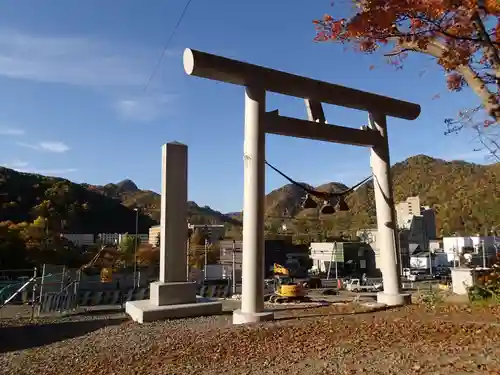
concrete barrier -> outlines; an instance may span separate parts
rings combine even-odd
[[[118,290],[90,291],[84,291],[61,293],[44,293],[41,300],[39,312],[43,313],[58,312],[62,312],[76,309],[78,307],[84,307],[104,305],[121,305],[128,301],[141,300],[149,298],[149,288],[139,288],[122,291]]]
[[[47,293],[42,296],[40,303],[39,309],[39,313],[62,312],[68,311],[76,309],[77,305],[77,296],[73,293]]]
[[[133,288],[123,290],[80,290],[76,292],[69,291],[62,293],[44,293],[41,300],[39,311],[44,313],[57,312],[62,312],[76,309],[78,307],[86,307],[104,305],[122,305],[128,301],[132,301],[149,299],[149,287]],[[219,284],[210,282],[209,285],[198,285],[198,295],[205,298],[229,298],[232,294],[231,286],[226,282]]]
[[[231,287],[228,285],[202,285],[199,289],[198,294],[199,296],[207,298],[229,298],[231,295]]]

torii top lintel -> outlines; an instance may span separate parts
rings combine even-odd
[[[183,61],[185,72],[190,75],[243,86],[260,86],[268,91],[282,94],[365,111],[408,120],[414,120],[419,116],[421,109],[419,105],[412,103],[317,80],[288,73],[195,50],[187,48],[184,52]]]

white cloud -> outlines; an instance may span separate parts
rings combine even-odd
[[[26,173],[33,173],[45,175],[63,175],[75,172],[78,170],[76,168],[72,168],[52,169],[37,169],[35,168],[33,169],[24,170],[25,174]],[[19,170],[22,171],[24,171],[23,170]]]
[[[70,173],[76,172],[78,170],[75,168],[70,168],[40,169],[30,166],[28,162],[19,160],[14,160],[3,164],[4,167],[16,170],[23,173],[31,173],[45,175],[51,175],[55,176],[60,175],[64,175]]]
[[[5,167],[13,169],[23,168],[27,166],[28,166],[28,162],[23,161],[19,160],[13,160],[13,161],[3,164]]]
[[[13,128],[4,127],[0,127],[0,135],[15,136],[21,136],[25,134],[25,132],[23,129]]]
[[[45,142],[40,142],[35,144],[20,142],[16,144],[21,145],[19,146],[30,148],[39,151],[43,151],[57,153],[62,153],[66,152],[70,150],[70,147],[63,143],[64,142],[52,141],[43,141]]]
[[[140,48],[132,49],[87,37],[61,37],[24,33],[19,31],[2,29],[0,33],[0,76],[42,82],[59,83],[83,86],[130,86],[145,85],[150,74],[155,57],[155,51],[147,51]]]
[[[125,118],[123,119],[145,122],[154,120],[160,117],[166,113],[172,108],[171,103],[175,96],[176,95],[161,95],[159,96],[148,96],[129,98],[119,100],[115,103],[114,107],[120,117]]]
[[[27,173],[46,175],[53,176],[63,175],[75,172],[78,170],[76,168],[72,168],[52,169],[47,169],[27,168],[11,168],[17,170],[18,172]]]

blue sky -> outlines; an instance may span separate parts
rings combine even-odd
[[[392,163],[420,153],[443,158],[485,162],[484,154],[472,152],[475,146],[465,135],[450,137],[443,136],[443,118],[455,116],[459,109],[478,102],[471,93],[447,94],[442,73],[431,59],[424,56],[413,56],[402,70],[396,71],[385,63],[380,55],[367,56],[345,50],[342,45],[313,43],[314,29],[311,21],[332,10],[329,0],[308,1],[304,0],[193,0],[175,38],[146,90],[146,85],[187,0],[127,0],[113,1],[91,0],[3,0],[0,7],[0,164],[20,170],[65,177],[73,181],[100,184],[131,178],[142,188],[160,191],[161,144],[176,140],[189,145],[189,199],[225,212],[241,209],[243,193],[243,88],[187,76],[183,71],[182,52],[185,47],[193,48],[422,104],[422,115],[415,121],[388,120]],[[353,184],[370,174],[368,149],[267,135],[267,160],[296,179],[317,185],[331,181]],[[329,123],[357,127],[366,123],[366,113],[328,106],[326,112]],[[268,110],[279,108],[282,114],[305,118],[303,100],[269,94]],[[281,177],[267,170],[267,191],[286,183]],[[431,99],[438,93],[441,99]]]

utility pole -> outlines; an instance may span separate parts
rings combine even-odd
[[[235,241],[233,238],[232,245],[232,287],[233,295],[236,294],[236,278],[235,259]]]
[[[487,266],[486,252],[485,247],[485,242],[484,238],[481,242],[482,246],[482,258],[483,268],[486,268]]]
[[[401,228],[398,226],[397,226],[395,231],[397,236],[398,250],[397,248],[399,255],[400,275],[404,274],[403,273],[402,255],[401,242]]]
[[[208,241],[205,237],[204,246],[204,278],[206,281],[207,274],[206,276],[207,264],[207,255]]]
[[[335,254],[337,246],[336,242],[334,242],[334,248],[333,246],[330,260],[327,275],[327,279],[328,281],[330,276],[331,270],[331,265],[335,258],[336,261],[336,254]]]
[[[138,283],[137,272],[137,260],[138,240],[138,226],[139,212],[138,208],[133,208],[136,213],[135,229],[134,254],[134,288],[136,287]]]
[[[428,253],[429,253],[428,257],[429,261],[429,272],[431,276],[433,275],[432,258],[431,250],[429,249],[428,248]]]
[[[188,234],[187,242],[186,255],[186,280],[190,281],[189,280],[189,276],[190,270],[189,264],[190,256],[189,258],[190,244],[190,235]]]
[[[488,228],[485,227],[484,230],[484,237],[482,241],[482,249],[483,255],[482,253],[483,259],[483,268],[486,268],[487,266],[487,262],[486,249],[485,242],[489,234]]]

